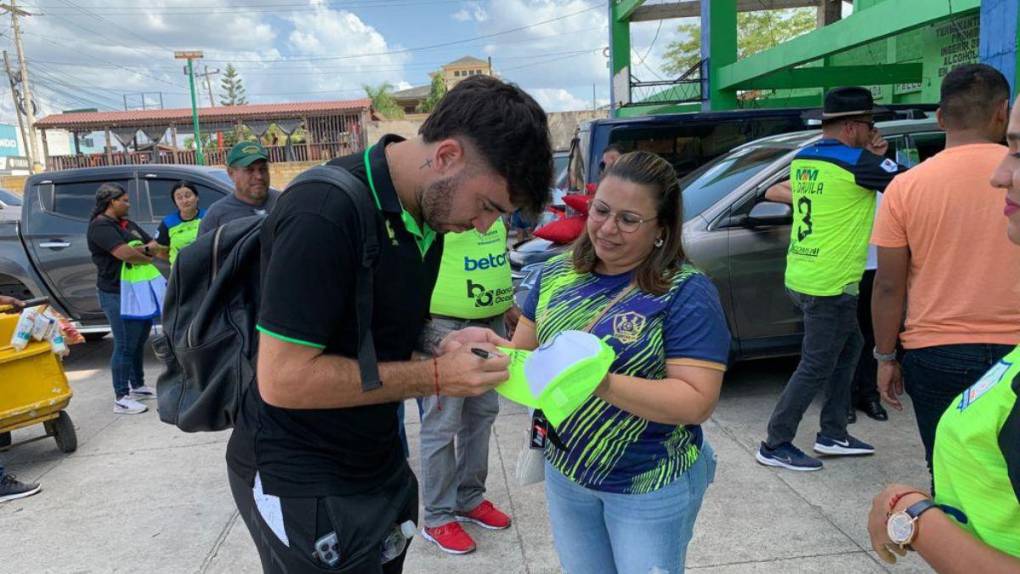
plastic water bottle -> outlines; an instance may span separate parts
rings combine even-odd
[[[397,558],[405,549],[409,540],[416,534],[416,527],[414,522],[409,520],[395,526],[383,541],[381,548],[381,563],[385,564]]]

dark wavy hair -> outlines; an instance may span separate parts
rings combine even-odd
[[[651,194],[656,203],[656,221],[664,233],[662,246],[654,248],[650,255],[635,269],[635,282],[642,291],[658,295],[666,293],[671,286],[674,275],[682,266],[686,259],[682,243],[682,226],[683,220],[681,194],[678,176],[670,163],[655,153],[636,151],[622,155],[607,171],[602,181],[614,177],[642,186]],[[591,273],[599,259],[586,229],[573,244],[573,266],[579,273]]]
[[[489,76],[479,75],[462,80],[444,96],[420,128],[419,133],[425,143],[430,143],[449,138],[465,137],[480,154],[488,166],[507,181],[511,203],[529,216],[534,216],[541,212],[549,201],[553,175],[552,153],[546,114],[535,100],[517,86]]]
[[[95,206],[91,215],[90,220],[94,219],[106,211],[112,201],[126,194],[125,188],[118,183],[104,183],[97,189],[95,199]]]

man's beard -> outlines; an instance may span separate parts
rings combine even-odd
[[[463,173],[432,182],[427,188],[419,191],[419,198],[423,221],[434,229],[446,225],[455,225],[451,220],[454,193],[463,179]]]

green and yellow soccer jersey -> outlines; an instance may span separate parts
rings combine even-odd
[[[816,296],[840,295],[846,286],[859,283],[865,269],[868,245],[874,219],[876,201],[875,192],[883,191],[895,175],[904,171],[897,163],[859,148],[852,148],[834,139],[824,139],[800,151],[791,164],[791,182],[793,218],[785,279],[786,286],[793,291]]]
[[[959,525],[987,544],[1005,553],[1020,557],[1020,404],[1017,400],[1020,389],[1020,347],[1017,347],[975,384],[955,399],[942,416],[937,428],[933,460],[933,467],[936,501]]]
[[[178,211],[165,217],[158,228],[155,239],[159,244],[169,247],[169,260],[172,266],[180,250],[194,242],[197,237],[200,224],[205,215],[205,209],[200,209],[195,217],[189,220],[183,219]]]

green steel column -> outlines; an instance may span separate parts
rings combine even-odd
[[[194,141],[196,152],[196,161],[197,165],[205,165],[200,132],[195,89],[193,67],[193,60],[188,57],[187,62],[190,89],[194,137]]]
[[[737,107],[736,90],[719,90],[719,69],[737,62],[737,0],[712,0],[702,2],[701,24],[702,34],[702,57],[708,59],[708,64],[702,68],[703,78],[707,70],[708,86],[708,99],[706,108],[713,110],[733,109]]]
[[[620,104],[630,104],[630,69],[631,61],[630,57],[631,47],[629,13],[633,8],[623,5],[615,0],[609,3],[610,7],[609,21],[610,27],[610,66],[611,74],[610,95],[611,113],[612,117],[618,117]]]

